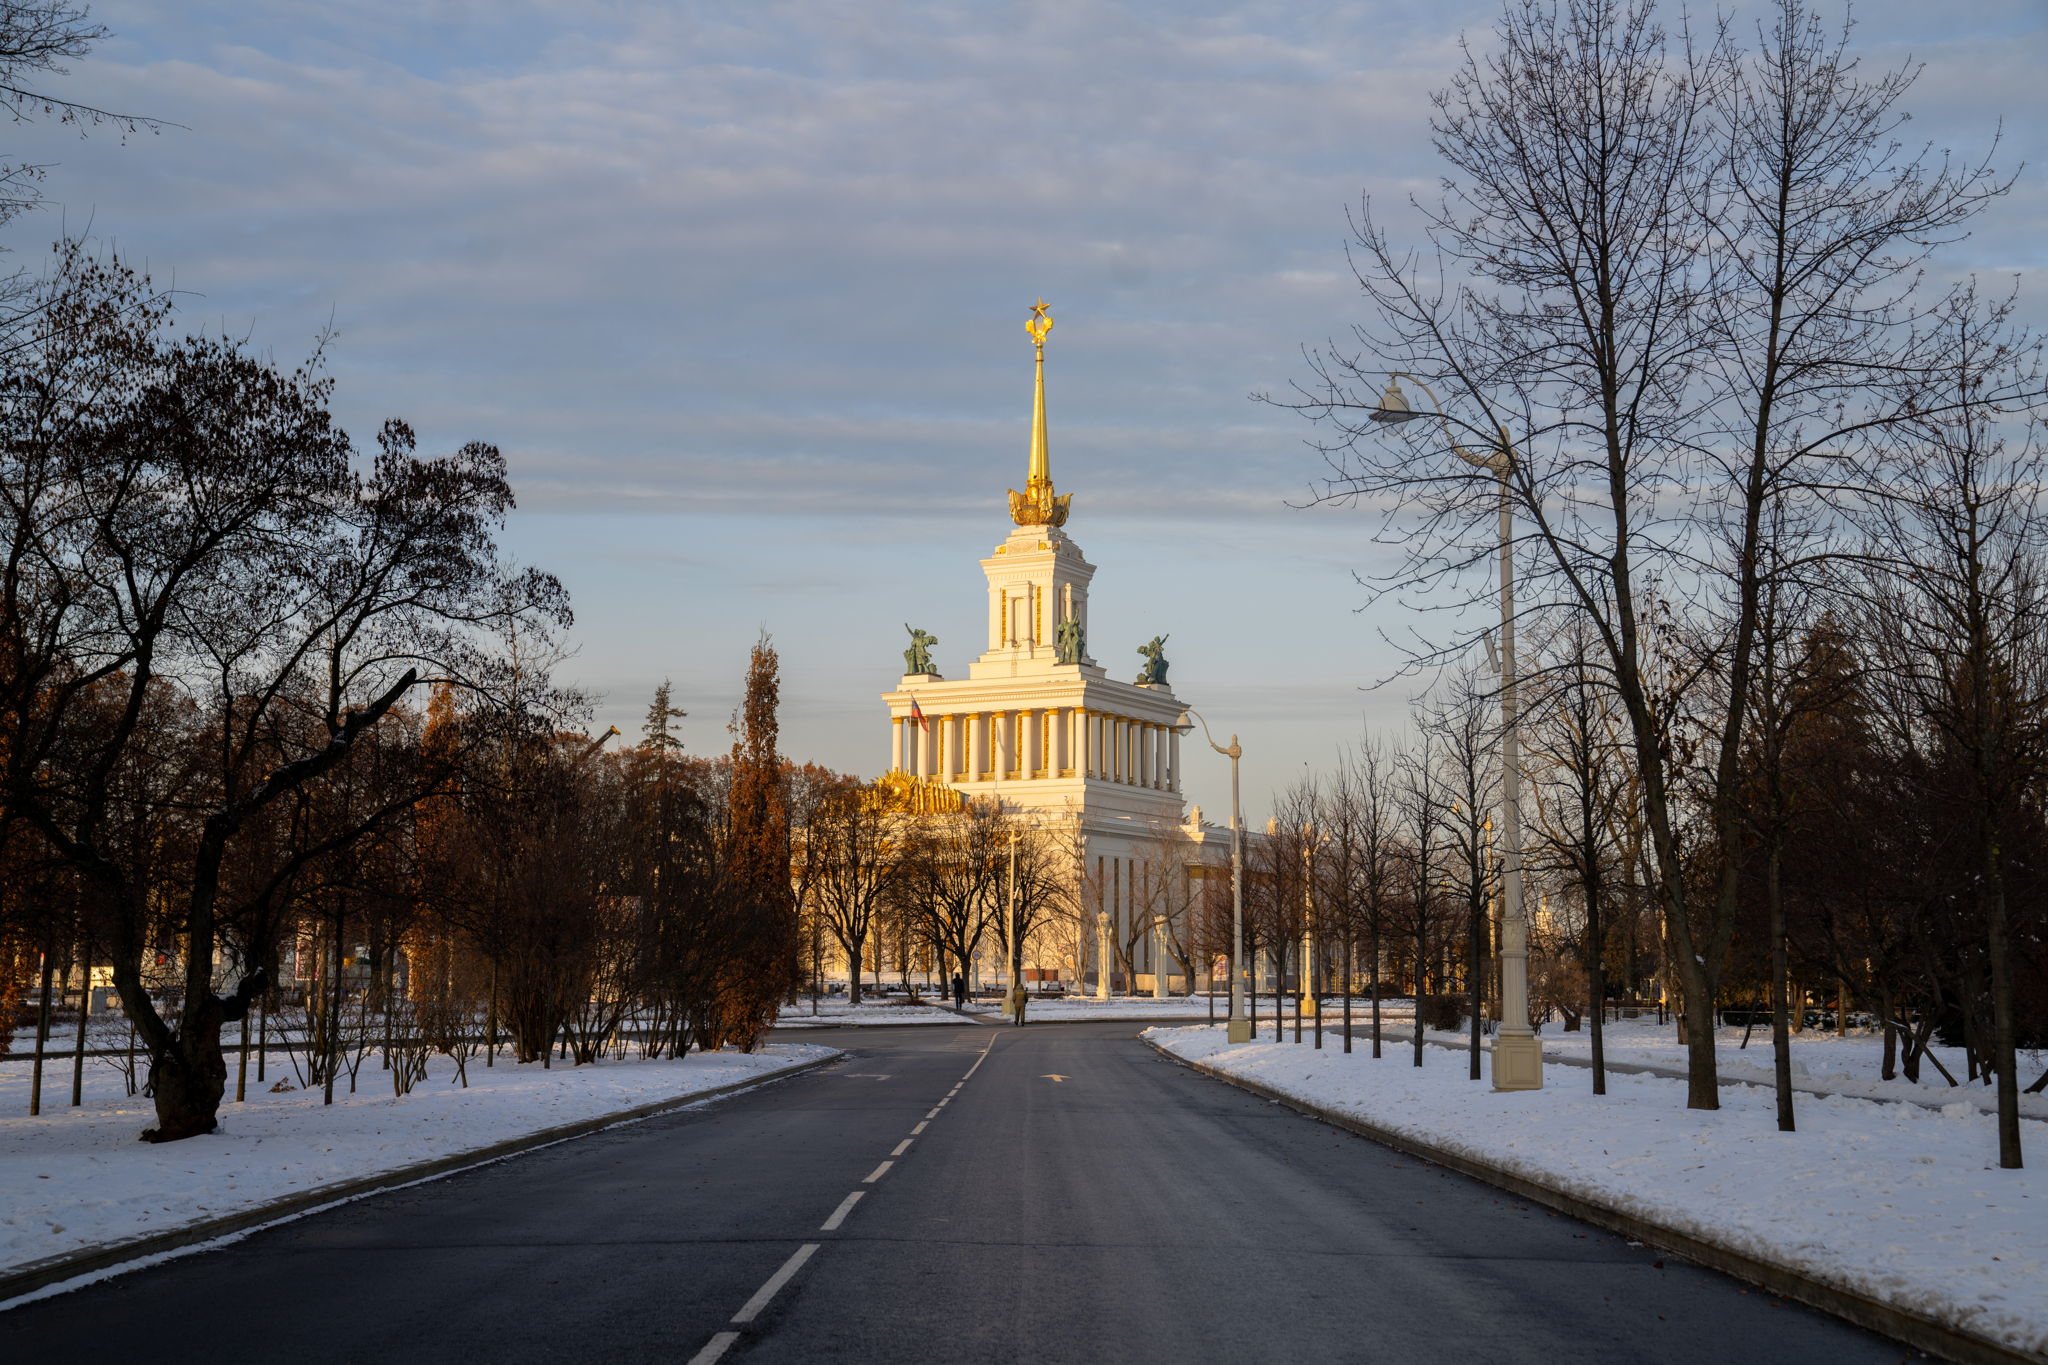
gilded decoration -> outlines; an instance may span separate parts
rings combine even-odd
[[[1045,339],[1055,323],[1042,297],[1033,306],[1025,328],[1033,341],[1035,352],[1035,387],[1033,420],[1026,488],[1022,492],[1012,489],[1009,493],[1010,511],[1016,525],[1062,527],[1068,518],[1071,495],[1056,495],[1050,475],[1045,403],[1044,358]]]
[[[951,814],[959,812],[964,806],[961,793],[938,778],[921,778],[896,768],[876,780],[875,786],[883,808],[900,814],[918,816]]]

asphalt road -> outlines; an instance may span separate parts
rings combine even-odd
[[[1616,1362],[1639,1363],[1897,1362],[1907,1349],[1312,1121],[1173,1064],[1132,1039],[1130,1026],[1041,1024],[1022,1030],[940,1026],[803,1033],[852,1055],[816,1073],[341,1208],[0,1315],[0,1359],[252,1362],[908,1361],[1129,1362]]]

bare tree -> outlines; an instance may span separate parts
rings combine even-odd
[[[1865,78],[1803,0],[1781,0],[1750,46],[1726,29],[1677,43],[1656,24],[1656,0],[1514,0],[1485,51],[1473,50],[1436,103],[1436,147],[1452,171],[1440,204],[1422,207],[1440,271],[1427,276],[1367,209],[1357,228],[1356,272],[1375,316],[1351,346],[1317,353],[1297,406],[1327,426],[1332,498],[1370,498],[1397,522],[1410,556],[1394,587],[1461,580],[1479,561],[1497,471],[1518,520],[1525,613],[1563,609],[1581,615],[1597,643],[1629,733],[1674,972],[1696,1026],[1688,1030],[1688,1104],[1719,1106],[1710,1016],[1736,921],[1742,855],[1741,754],[1757,660],[1759,605],[1771,573],[1799,573],[1830,548],[1839,515],[1882,487],[1888,434],[1922,419],[1904,389],[1953,348],[1948,310],[1920,298],[1917,264],[2007,187],[1986,163],[1903,153],[1893,143],[1910,69]],[[1694,658],[1675,688],[1701,741],[1690,754],[1669,745],[1674,719],[1660,707],[1648,610],[1658,598],[1683,615]],[[1389,369],[1441,383],[1449,412],[1398,446],[1379,441]],[[2040,385],[2008,373],[1989,386],[1943,399],[1949,412],[2035,404]],[[1443,439],[1479,446],[1481,468],[1449,457]],[[1688,840],[1684,804],[1695,799],[1709,834]]]

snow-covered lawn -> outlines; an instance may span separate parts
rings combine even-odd
[[[850,1006],[844,999],[820,1001],[816,1015],[809,1000],[781,1008],[775,1028],[794,1028],[865,1026],[891,1026],[915,1024],[942,1024],[959,1025],[965,1022],[960,1015],[948,1009],[925,1004],[916,1005],[892,1003],[886,1000],[864,1001],[858,1006]]]
[[[535,1132],[758,1078],[834,1054],[833,1048],[777,1043],[752,1054],[693,1054],[682,1060],[604,1062],[584,1067],[470,1063],[468,1090],[452,1085],[453,1064],[435,1057],[429,1077],[407,1097],[395,1098],[374,1057],[364,1064],[356,1096],[338,1093],[333,1107],[324,1107],[318,1091],[271,1092],[251,1084],[247,1104],[224,1103],[220,1132],[163,1146],[139,1142],[136,1135],[154,1121],[150,1101],[125,1095],[122,1079],[106,1066],[88,1065],[83,1106],[69,1108],[69,1069],[45,1077],[42,1116],[27,1117],[30,1066],[19,1059],[0,1063],[0,1273],[60,1254],[172,1229],[257,1207],[282,1197],[487,1147]]]
[[[1621,1211],[2031,1352],[2048,1349],[2048,1122],[2022,1123],[2031,1170],[1998,1170],[1993,1119],[1961,1101],[1941,1109],[1840,1097],[1804,1099],[1798,1133],[1778,1133],[1770,1090],[1748,1086],[1724,1087],[1720,1111],[1686,1111],[1683,1082],[1646,1075],[1614,1075],[1603,1098],[1557,1074],[1542,1092],[1501,1095],[1468,1079],[1460,1060],[1431,1048],[1420,1070],[1401,1052],[1374,1061],[1366,1053],[1267,1041],[1231,1048],[1218,1028],[1154,1028],[1145,1035],[1169,1051],[1329,1110],[1341,1112]]]
[[[1033,998],[1027,1007],[1026,1020],[1067,1022],[1093,1020],[1183,1018],[1208,1018],[1209,1002],[1204,996],[1171,996],[1163,998],[1144,996],[1116,996],[1104,1001],[1091,996],[1075,995],[1056,999]],[[1228,1015],[1228,999],[1218,998],[1217,1015],[1219,1019]]]
[[[1844,1038],[1821,1030],[1808,1030],[1790,1037],[1794,1088],[1867,1098],[1903,1100],[1939,1105],[1962,1102],[1987,1111],[1995,1109],[1995,1094],[1989,1085],[1967,1082],[1963,1049],[1934,1045],[1929,1048],[1961,1083],[1952,1087],[1931,1063],[1924,1063],[1917,1085],[1899,1076],[1888,1082],[1880,1079],[1882,1038],[1874,1034],[1853,1032]],[[1657,1066],[1682,1073],[1686,1065],[1686,1049],[1677,1042],[1675,1026],[1646,1018],[1608,1022],[1603,1033],[1604,1053],[1609,1063]],[[1722,1027],[1716,1034],[1717,1069],[1723,1081],[1741,1081],[1768,1086],[1773,1083],[1773,1054],[1768,1030],[1758,1028],[1742,1048],[1743,1029]],[[1583,1029],[1566,1033],[1554,1022],[1542,1028],[1540,1039],[1546,1060],[1589,1063],[1591,1034]],[[2027,1117],[2048,1120],[2048,1094],[2021,1095],[2020,1112]],[[1398,1017],[1389,1012],[1388,1038],[1407,1043],[1411,1011],[1404,1001]],[[2048,1062],[2048,1054],[2020,1052],[2022,1084],[2029,1083]],[[1428,1041],[1452,1048],[1465,1047],[1469,1036],[1463,1031],[1430,1030]],[[1584,1069],[1560,1073],[1557,1083],[1569,1086],[1588,1083]],[[1354,1015],[1354,1038],[1364,1037],[1369,1023]],[[1287,1016],[1287,1036],[1291,1038],[1292,1018]],[[1325,1023],[1337,1022],[1333,1011]]]
[[[1102,1002],[1090,996],[1043,998],[1033,996],[1026,1014],[1027,1022],[1138,1019],[1208,1018],[1209,1008],[1206,997],[1180,997],[1118,996]],[[822,1001],[818,1015],[813,1016],[809,999],[783,1009],[777,1019],[777,1028],[899,1025],[904,1024],[959,1024],[965,1022],[961,1014],[948,1008],[903,1003],[897,998],[864,1001],[859,1007],[850,1007],[843,999]],[[999,1001],[987,996],[970,999],[966,1013],[992,1020],[1003,1018]],[[1228,1001],[1218,998],[1218,1018],[1228,1015]]]
[[[1967,1082],[1963,1049],[1932,1045],[1930,1049],[1962,1084],[1953,1088],[1931,1064],[1923,1062],[1918,1085],[1899,1077],[1890,1082],[1880,1080],[1882,1040],[1878,1035],[1857,1032],[1843,1038],[1822,1030],[1807,1030],[1790,1038],[1794,1085],[1865,1097],[1944,1102],[1965,1100],[1982,1107],[1996,1103],[1991,1087]],[[1604,1050],[1609,1060],[1685,1068],[1685,1049],[1677,1043],[1675,1027],[1648,1018],[1607,1023],[1604,1032]],[[1720,1028],[1716,1038],[1717,1063],[1721,1077],[1772,1084],[1773,1052],[1768,1029],[1759,1026],[1743,1049],[1741,1028]],[[1590,1056],[1590,1035],[1584,1031],[1563,1032],[1553,1023],[1542,1032],[1545,1056],[1584,1059]],[[2048,1093],[2021,1097],[2022,1114],[2048,1121]],[[2021,1052],[2022,1085],[2029,1083],[2048,1062],[2048,1057]]]

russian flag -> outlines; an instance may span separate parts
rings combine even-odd
[[[913,695],[911,717],[927,734],[929,730],[928,722],[918,703],[917,699]]]

